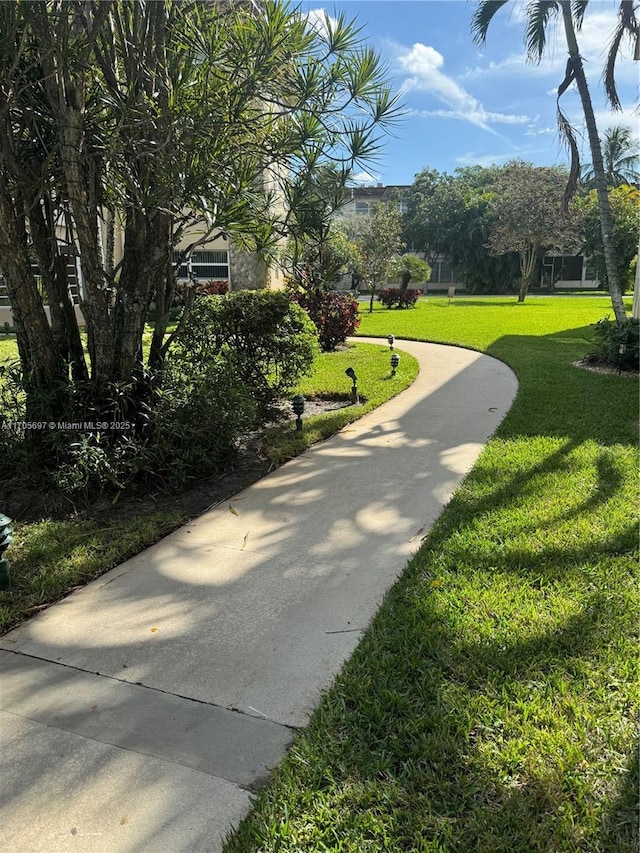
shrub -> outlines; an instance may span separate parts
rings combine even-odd
[[[185,366],[168,361],[165,372],[165,380],[154,410],[151,447],[154,470],[161,471],[173,483],[184,483],[195,477],[207,476],[223,470],[236,452],[240,437],[254,426],[256,407],[249,390],[230,370],[221,357],[205,363]]]
[[[111,383],[98,399],[94,385],[88,382],[74,382],[67,388],[64,421],[74,426],[65,428],[57,421],[53,427],[46,422],[39,429],[15,431],[10,424],[25,422],[24,378],[18,364],[0,366],[0,475],[3,479],[46,489],[52,486],[69,496],[87,501],[105,491],[122,490],[136,483],[181,487],[190,479],[222,471],[236,451],[240,437],[255,424],[255,405],[250,392],[221,358],[207,364],[174,364],[169,361],[162,375],[140,370],[129,382]]]
[[[134,482],[175,487],[184,485],[188,480],[222,471],[235,453],[241,437],[256,424],[256,409],[266,412],[271,401],[293,386],[312,363],[316,338],[314,327],[306,313],[281,292],[239,292],[221,296],[197,297],[161,373],[140,370],[127,382],[112,383],[98,395],[92,382],[76,382],[64,388],[63,419],[76,427],[13,431],[9,424],[27,421],[24,390],[27,382],[18,363],[0,366],[0,476],[49,488],[51,484],[68,495],[89,499],[104,490],[121,490]]]
[[[639,357],[640,321],[636,318],[628,318],[623,324],[619,325],[607,317],[595,324],[595,348],[585,357],[585,361],[592,363],[605,364],[628,370],[638,370]],[[625,349],[624,353],[620,353],[621,344]]]
[[[344,343],[347,337],[353,334],[360,324],[360,319],[357,298],[352,294],[334,292],[314,293],[293,293],[292,298],[307,311],[317,329],[321,349],[326,352],[332,351],[340,344]]]
[[[315,330],[306,313],[283,292],[263,291],[233,291],[224,296],[207,296],[197,298],[183,326],[177,335],[170,359],[187,374],[190,370],[216,363],[239,379],[249,388],[261,414],[266,414],[274,400],[295,386],[300,377],[308,371],[313,361],[316,341]]]
[[[210,280],[204,283],[201,283],[196,286],[195,291],[198,296],[205,295],[225,295],[229,290],[229,284],[228,280]]]
[[[377,295],[377,299],[387,308],[395,307],[400,308],[415,307],[417,301],[421,294],[421,290],[414,289],[386,288],[380,290]]]

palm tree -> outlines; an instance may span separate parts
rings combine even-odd
[[[633,138],[630,128],[622,126],[614,126],[605,131],[604,137],[601,141],[605,174],[608,187],[616,187],[621,185],[640,182],[640,159],[638,146]],[[593,168],[589,165],[583,175],[583,182],[589,185],[595,185]]]
[[[588,0],[529,0],[526,7],[527,20],[526,27],[527,56],[531,61],[540,62],[546,46],[547,26],[551,17],[561,13],[569,55],[564,79],[557,91],[557,114],[560,133],[571,154],[570,176],[565,196],[567,204],[577,185],[580,171],[578,148],[573,128],[560,108],[559,99],[572,83],[576,83],[582,105],[592,158],[592,166],[597,193],[609,290],[616,321],[620,325],[625,322],[626,316],[616,264],[611,211],[608,198],[606,176],[593,108],[576,34],[581,28]],[[638,28],[632,2],[626,0],[620,4],[619,24],[610,47],[605,80],[610,101],[615,109],[617,93],[615,87],[614,70],[618,49],[625,34],[637,38]],[[489,26],[495,14],[509,0],[481,0],[476,8],[471,25],[475,43],[484,45]]]

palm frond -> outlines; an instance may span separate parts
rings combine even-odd
[[[557,0],[531,0],[526,7],[527,13],[527,23],[525,37],[528,58],[533,61],[540,62],[546,43],[546,29],[551,15],[557,13],[559,6]]]
[[[575,131],[570,123],[562,111],[558,102],[557,111],[558,126],[561,140],[569,150],[570,156],[570,171],[566,187],[563,195],[562,204],[562,208],[563,212],[567,212],[569,203],[575,193],[580,177],[580,164],[579,151],[575,136]]]
[[[564,79],[558,88],[557,93],[558,98],[567,90],[570,85],[575,79],[575,73],[572,60],[570,57],[567,62]]]
[[[618,14],[619,21],[608,51],[603,78],[606,96],[613,110],[621,110],[622,106],[619,97],[615,77],[615,67],[621,44],[625,35],[635,42],[634,59],[640,59],[640,24],[636,16],[634,0],[622,0],[619,7]]]
[[[618,93],[615,78],[615,66],[622,39],[625,33],[625,29],[620,23],[617,27],[610,44],[603,75],[603,79],[606,96],[613,111],[620,111],[622,107]]]
[[[589,0],[573,0],[572,5],[572,13],[575,21],[575,25],[577,30],[581,29],[585,13]]]
[[[502,6],[506,5],[509,0],[482,0],[478,5],[473,15],[471,23],[471,30],[473,37],[473,43],[480,45],[485,44],[488,28],[493,18]]]

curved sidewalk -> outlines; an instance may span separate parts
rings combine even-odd
[[[357,643],[393,583],[508,410],[518,388],[514,375],[504,364],[476,352],[451,347],[398,340],[397,347],[418,357],[422,368],[416,382],[403,393],[332,437],[0,639],[2,794],[0,809],[0,847],[27,853],[208,851],[221,850],[220,837],[250,808],[250,791],[282,757],[297,727],[301,726]]]

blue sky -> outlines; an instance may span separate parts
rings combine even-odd
[[[485,47],[479,48],[471,42],[470,23],[476,3],[465,0],[352,0],[334,3],[303,2],[301,7],[313,17],[325,12],[333,17],[341,9],[363,27],[363,37],[382,55],[407,112],[388,140],[379,161],[358,176],[363,183],[410,184],[417,172],[426,167],[448,172],[465,165],[498,163],[519,158],[541,165],[566,164],[569,158],[560,144],[556,126],[556,89],[563,79],[567,55],[561,21],[551,26],[546,55],[538,66],[525,62],[523,4],[519,1],[502,8],[493,20]],[[612,113],[606,105],[601,80],[607,42],[615,26],[617,2],[591,0],[579,38],[600,134],[610,125],[628,125],[638,137],[638,84],[640,63],[632,61],[627,45],[622,55],[617,78],[624,112]],[[563,109],[578,130],[584,161],[590,160],[578,94],[573,86],[562,98]]]

